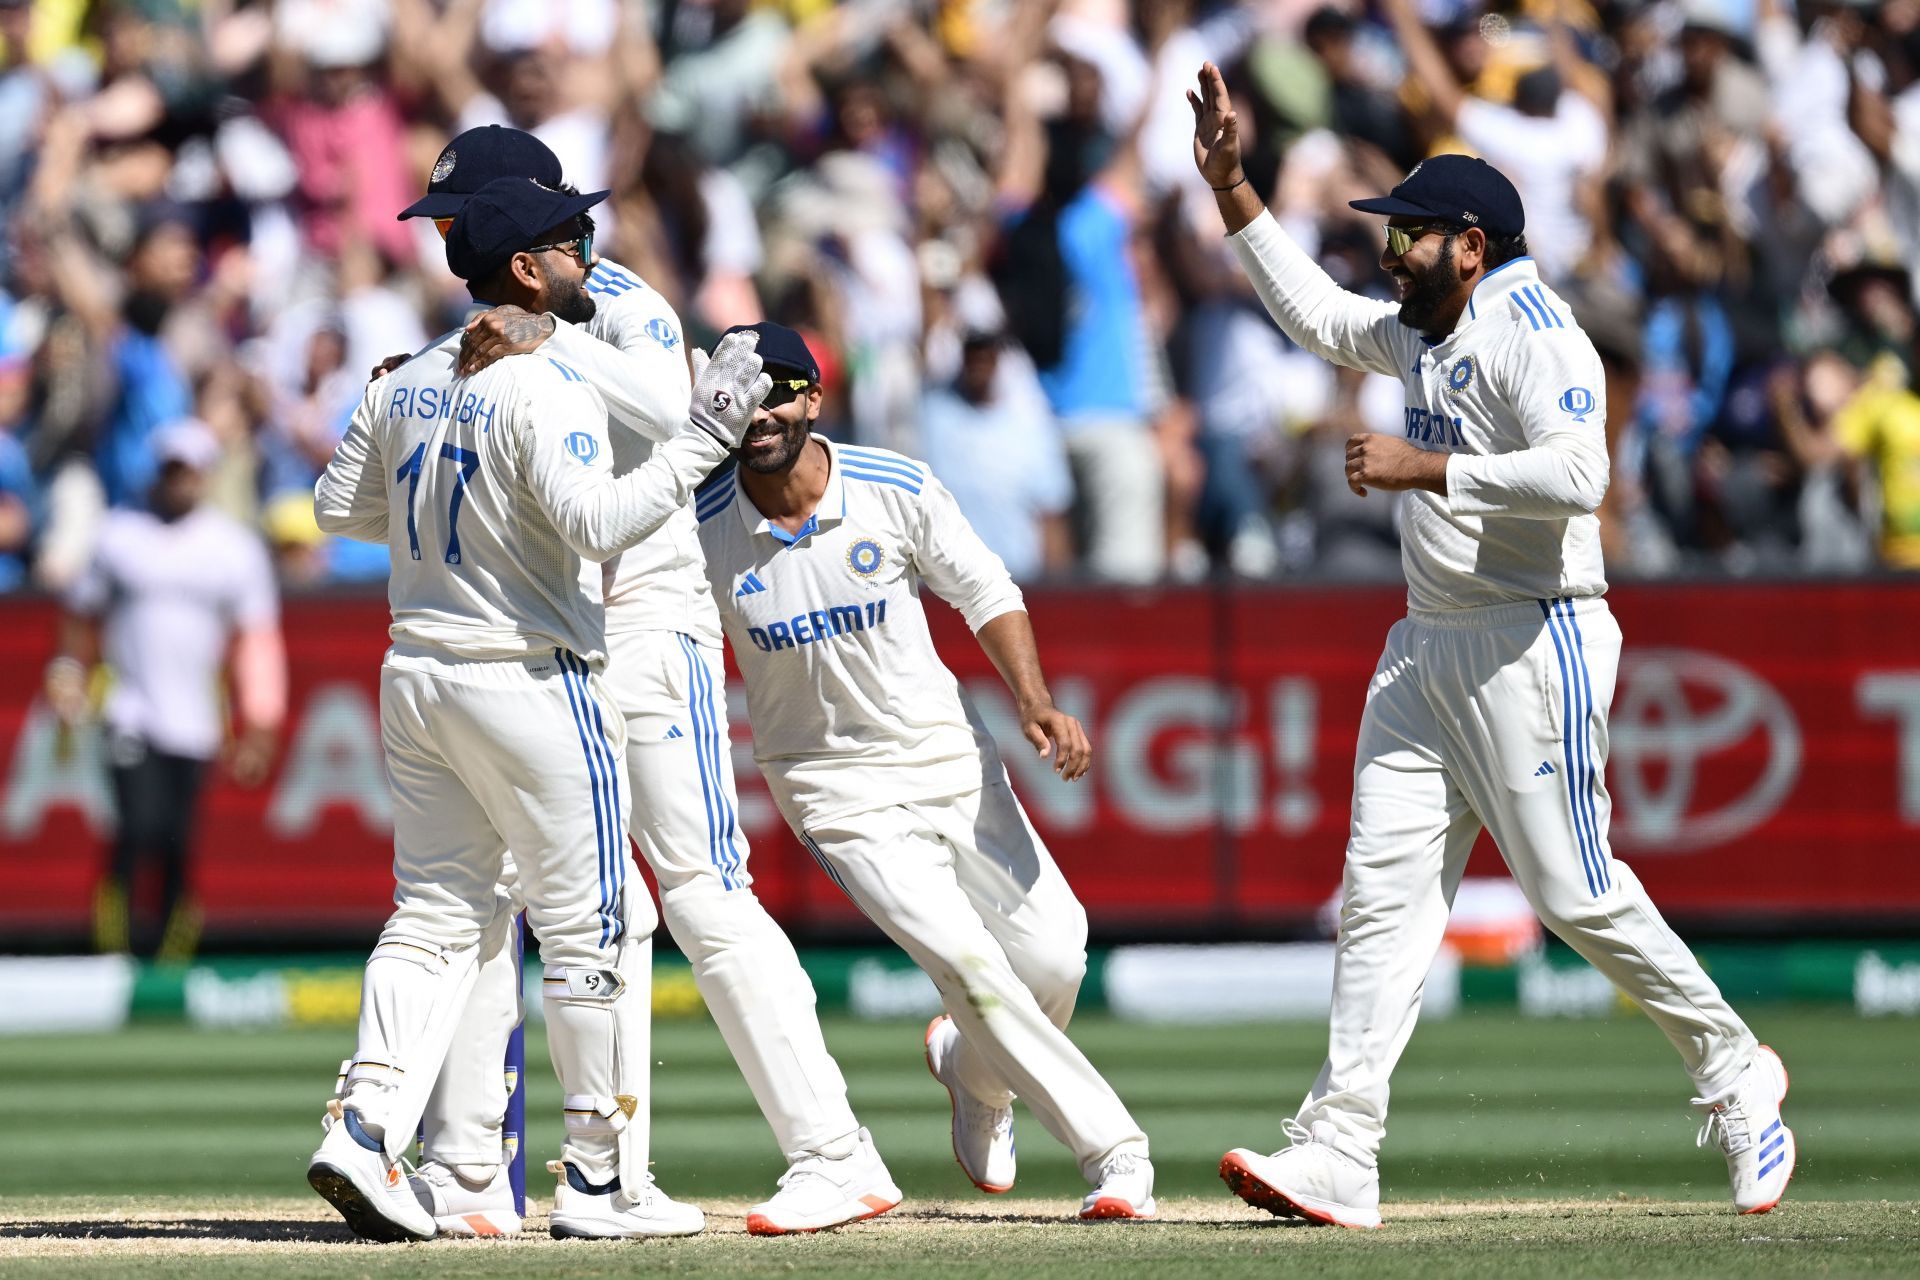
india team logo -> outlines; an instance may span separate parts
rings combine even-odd
[[[1558,405],[1578,422],[1584,422],[1587,415],[1596,408],[1596,398],[1591,390],[1578,386],[1568,388],[1559,399]]]
[[[583,432],[573,432],[566,437],[565,444],[568,452],[583,464],[591,464],[598,455],[598,443],[591,434]]]
[[[457,157],[455,151],[449,147],[440,154],[430,174],[430,181],[436,183],[445,181],[454,171]]]
[[[881,547],[875,540],[863,538],[853,543],[847,553],[848,566],[855,575],[862,578],[870,578],[880,570],[884,559]]]
[[[1477,366],[1472,356],[1463,356],[1454,363],[1447,375],[1447,386],[1450,394],[1457,396],[1465,392],[1471,385],[1475,376]]]

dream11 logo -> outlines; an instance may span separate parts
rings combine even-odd
[[[1612,833],[1618,843],[1646,853],[1685,852],[1730,842],[1761,826],[1777,812],[1799,778],[1803,737],[1792,710],[1770,684],[1736,662],[1694,650],[1629,649],[1622,659],[1619,686],[1610,715],[1610,750],[1606,778],[1615,803]]]

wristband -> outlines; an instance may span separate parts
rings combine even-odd
[[[1242,178],[1231,184],[1225,187],[1210,187],[1210,189],[1216,192],[1225,192],[1233,190],[1239,186],[1248,182],[1248,178],[1243,174]]]

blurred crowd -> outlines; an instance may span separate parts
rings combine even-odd
[[[1019,578],[1390,577],[1398,571],[1393,503],[1345,489],[1342,440],[1353,430],[1401,431],[1400,386],[1306,357],[1268,322],[1226,246],[1211,195],[1193,170],[1186,89],[1205,58],[1227,70],[1256,182],[1281,222],[1347,287],[1384,296],[1380,222],[1346,209],[1439,150],[1481,153],[1517,182],[1540,270],[1570,302],[1605,357],[1614,483],[1601,517],[1615,574],[1847,572],[1920,567],[1920,329],[1912,271],[1920,238],[1920,0],[1659,0],[1255,0],[782,0],[0,0],[0,587],[67,588],[83,569],[105,511],[148,500],[161,430],[193,418],[220,440],[210,501],[262,534],[292,585],[383,577],[386,551],[324,539],[312,522],[311,489],[375,363],[460,323],[468,305],[430,221],[396,222],[454,133],[498,121],[543,138],[580,189],[612,188],[596,247],[665,294],[698,344],[732,324],[770,317],[803,329],[822,358],[829,432],[925,457]]]

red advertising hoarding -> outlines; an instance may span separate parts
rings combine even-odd
[[[1353,750],[1367,677],[1404,597],[1392,588],[1235,589],[1036,591],[1028,595],[1056,698],[1090,726],[1097,752],[1092,778],[1071,786],[1057,782],[1012,731],[1012,707],[987,661],[950,610],[934,609],[937,642],[1001,739],[1018,791],[1101,929],[1199,934],[1282,930],[1301,926],[1338,888]],[[1912,926],[1920,910],[1920,584],[1625,586],[1609,597],[1628,639],[1612,721],[1613,842],[1671,916],[1735,924],[1787,921]],[[221,780],[207,795],[194,878],[212,936],[338,935],[364,942],[390,903],[389,811],[378,741],[376,670],[385,641],[383,599],[295,598],[286,609],[294,714],[273,778],[254,791]],[[56,620],[50,604],[15,600],[0,604],[0,884],[0,939],[81,935],[112,812],[95,739],[60,736],[37,695]],[[782,920],[803,930],[835,932],[860,918],[784,831],[752,765],[744,700],[731,689],[743,819],[759,893]],[[1498,874],[1497,854],[1484,839],[1472,871]]]

